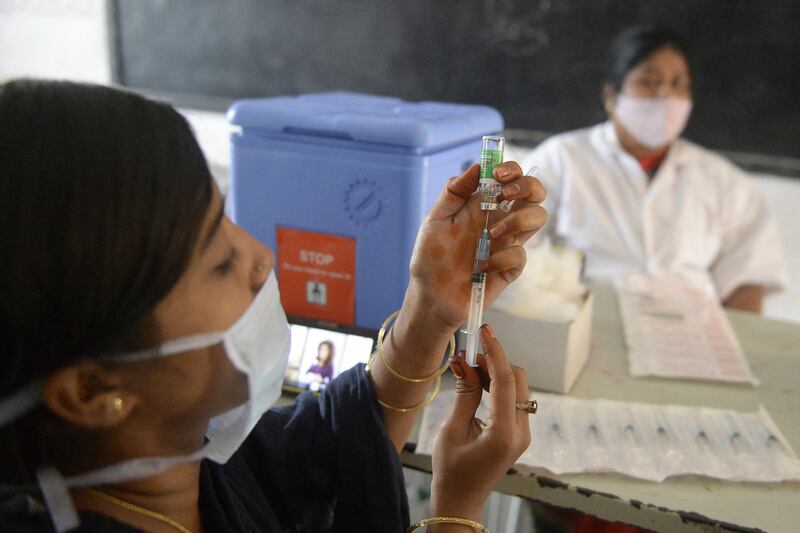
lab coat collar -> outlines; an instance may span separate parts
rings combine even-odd
[[[601,135],[602,140],[606,145],[610,152],[619,153],[627,153],[622,147],[613,124],[612,120],[608,120],[600,125]]]

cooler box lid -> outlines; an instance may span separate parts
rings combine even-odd
[[[246,135],[250,129],[262,133],[282,135],[298,134],[313,137],[330,138],[430,150],[464,143],[484,135],[500,132],[503,127],[503,119],[499,112],[493,108],[486,106],[432,102],[407,102],[400,99],[346,92],[330,92],[304,95],[241,100],[234,103],[228,112],[228,119],[232,124],[240,126]]]

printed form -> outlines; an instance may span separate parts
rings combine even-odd
[[[634,376],[652,376],[760,384],[752,372],[726,315],[714,298],[701,290],[676,280],[652,278],[634,274],[616,286],[628,352],[630,374]]]

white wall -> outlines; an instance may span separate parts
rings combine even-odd
[[[191,124],[199,143],[203,150],[209,163],[212,172],[222,193],[226,195],[228,187],[228,172],[230,164],[230,158],[229,135],[232,129],[228,123],[225,115],[221,113],[184,109],[180,109]]]
[[[758,184],[764,193],[769,204],[778,220],[784,243],[789,274],[789,289],[767,298],[764,311],[766,316],[789,321],[800,322],[800,226],[798,214],[798,206],[800,206],[800,179],[792,179],[766,175],[757,175]]]
[[[67,79],[107,84],[111,81],[111,72],[106,20],[106,0],[0,0],[0,82],[19,77],[41,77]]]

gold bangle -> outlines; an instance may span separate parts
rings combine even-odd
[[[416,522],[406,529],[406,533],[410,533],[419,528],[425,526],[432,524],[450,523],[453,524],[465,525],[473,528],[483,533],[491,533],[490,530],[480,523],[472,520],[462,518],[445,516],[443,517],[433,517],[424,519]]]
[[[436,376],[433,389],[429,397],[426,398],[419,403],[409,407],[397,407],[386,403],[376,396],[378,403],[383,407],[387,409],[403,413],[419,410],[423,408],[435,399],[440,389],[441,381],[441,376]],[[369,375],[372,362],[377,354],[373,353],[369,361],[366,366],[366,371]]]
[[[445,362],[441,367],[429,375],[421,378],[411,378],[404,376],[391,367],[385,358],[382,350],[384,337],[386,333],[387,328],[392,320],[396,319],[399,314],[400,310],[396,310],[383,323],[379,331],[377,339],[377,346],[376,350],[385,368],[392,374],[400,380],[411,383],[422,383],[443,375],[449,367],[449,363]],[[455,335],[453,334],[449,342],[450,351],[448,360],[453,358],[456,346]]]

